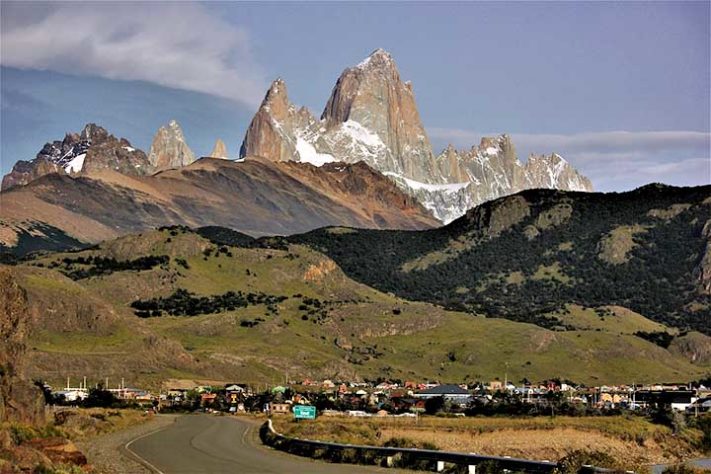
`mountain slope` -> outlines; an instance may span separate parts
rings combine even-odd
[[[52,173],[28,184],[2,193],[0,247],[21,254],[27,249],[41,248],[44,243],[54,249],[62,249],[61,242],[72,244],[78,241],[93,243],[120,235],[167,225],[184,225],[195,227],[210,225],[229,226],[252,235],[290,234],[328,225],[415,229],[431,227],[438,223],[422,206],[399,190],[388,180],[364,164],[334,164],[320,168],[294,163],[276,163],[255,159],[239,162],[217,159],[202,159],[190,165],[151,176],[126,176],[106,169],[75,178]],[[66,238],[51,237],[50,230]],[[48,232],[32,232],[44,228]]]
[[[378,49],[356,66],[345,69],[337,81],[319,121],[305,108],[298,108],[290,102],[285,82],[279,78],[273,82],[245,134],[240,153],[243,158],[248,155],[259,156],[275,161],[291,161],[308,162],[317,166],[336,161],[351,163],[362,161],[394,180],[400,188],[415,197],[441,221],[449,222],[462,215],[473,206],[501,196],[532,188],[556,188],[591,192],[592,184],[558,155],[531,156],[525,166],[518,161],[514,148],[507,136],[482,139],[481,145],[466,152],[459,152],[450,147],[436,157],[420,119],[411,83],[402,81],[394,60],[388,52]]]
[[[430,304],[403,300],[350,280],[330,258],[304,246],[292,244],[269,249],[276,239],[255,240],[225,229],[202,229],[199,234],[178,227],[115,239],[81,252],[44,255],[8,269],[26,291],[34,320],[28,344],[32,345],[28,376],[58,382],[87,375],[91,380],[126,378],[127,383],[156,383],[167,378],[193,378],[261,383],[282,381],[285,373],[297,381],[303,378],[363,379],[380,377],[422,380],[462,381],[485,380],[502,375],[508,363],[508,375],[513,381],[525,377],[535,380],[557,376],[587,383],[610,383],[635,381],[682,380],[698,376],[707,366],[692,364],[685,354],[670,351],[632,334],[636,330],[663,328],[620,308],[595,327],[554,331],[529,324],[448,311]],[[338,236],[346,229],[331,229],[331,235]],[[625,319],[624,326],[612,323],[614,318]]]
[[[335,234],[326,229],[288,238],[290,242],[306,244],[325,252],[353,279],[409,299],[433,302],[454,308],[540,324],[549,327],[560,323],[546,316],[569,302],[589,306],[618,305],[629,308],[659,322],[682,328],[693,328],[711,335],[711,298],[708,290],[709,260],[709,228],[711,220],[711,186],[687,188],[650,185],[631,192],[610,194],[531,190],[490,202],[469,211],[464,217],[442,228],[420,232],[354,230]]]

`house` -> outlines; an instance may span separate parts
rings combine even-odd
[[[54,393],[59,397],[64,397],[64,400],[68,402],[74,402],[80,400],[84,400],[88,395],[86,391],[82,390],[62,390]]]
[[[217,394],[211,393],[202,393],[200,399],[201,397],[201,405],[204,406],[212,405],[216,400],[217,396]]]
[[[466,403],[471,399],[471,395],[468,390],[465,389],[458,385],[450,384],[441,385],[421,391],[414,394],[414,398],[427,399],[441,397],[452,402],[461,404]]]
[[[686,410],[689,413],[705,413],[711,411],[711,397],[703,397],[705,398],[700,398],[693,402]]]
[[[269,408],[272,414],[289,414],[291,411],[291,404],[283,403],[272,403]]]
[[[488,387],[489,391],[494,392],[503,390],[503,384],[502,382],[498,380],[494,380],[494,381],[489,382]]]
[[[633,399],[636,405],[641,406],[647,406],[651,404],[665,405],[669,406],[674,410],[685,410],[690,407],[697,399],[695,392],[691,390],[662,390],[658,391],[652,390],[640,390],[633,393]]]

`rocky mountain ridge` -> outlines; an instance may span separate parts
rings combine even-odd
[[[291,161],[308,162],[317,166],[336,161],[351,163],[363,161],[390,178],[403,190],[416,198],[440,220],[447,223],[464,214],[466,210],[480,203],[522,190],[538,187],[569,190],[592,191],[592,184],[559,155],[531,156],[525,166],[519,162],[509,136],[483,138],[481,144],[467,152],[459,152],[449,147],[436,157],[419,116],[411,83],[402,81],[394,59],[384,50],[378,49],[358,65],[345,69],[337,81],[319,121],[304,107],[298,108],[289,101],[285,82],[281,79],[274,81],[246,132],[239,156],[260,156],[275,161]]]
[[[46,175],[24,186],[15,187],[2,193],[3,204],[0,225],[0,250],[19,255],[42,249],[58,250],[76,247],[79,242],[92,243],[126,234],[168,225],[204,226],[209,225],[226,225],[251,235],[279,234],[284,235],[330,225],[361,227],[418,229],[434,227],[439,223],[413,198],[402,192],[392,182],[363,163],[349,165],[337,163],[322,167],[293,163],[278,163],[256,158],[238,162],[223,159],[203,158],[185,167],[166,170],[151,176],[128,176],[108,169],[76,177],[59,174]]]
[[[13,167],[10,173],[4,176],[2,182],[2,191],[18,186],[23,186],[34,180],[51,173],[73,176],[77,176],[89,172],[109,169],[131,176],[138,176],[151,173],[153,169],[144,152],[133,147],[127,139],[114,137],[105,128],[89,122],[80,133],[67,133],[64,139],[46,143],[33,160],[27,161],[20,160]]]

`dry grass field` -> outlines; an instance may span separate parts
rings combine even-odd
[[[669,427],[654,424],[637,416],[613,416],[608,417],[570,417],[500,418],[496,417],[454,418],[435,417],[405,418],[369,418],[323,417],[311,422],[295,422],[289,418],[275,418],[275,428],[288,436],[362,444],[381,445],[394,438],[403,438],[415,445],[431,444],[439,449],[491,455],[519,457],[531,459],[556,461],[576,450],[605,452],[630,468],[638,468],[643,465],[679,461],[700,455],[693,445],[702,434],[698,431],[689,429],[675,436]]]

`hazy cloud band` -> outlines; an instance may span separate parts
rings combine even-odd
[[[142,2],[139,8],[126,8],[126,3],[70,3],[2,2],[1,65],[25,69],[48,70],[79,75],[83,74],[122,80],[141,80],[169,87],[206,93],[230,99],[252,107],[258,104],[266,88],[260,68],[251,57],[248,37],[245,31],[222,20],[200,4],[179,2]]]

